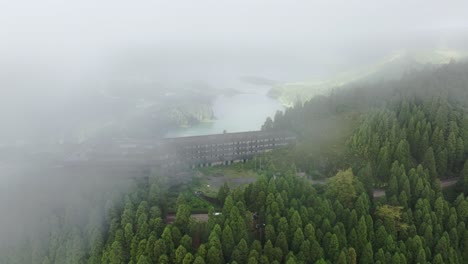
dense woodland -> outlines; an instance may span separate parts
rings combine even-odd
[[[266,121],[263,129],[290,129],[298,134],[297,145],[266,156],[265,166],[256,169],[261,176],[257,181],[241,188],[231,189],[226,185],[221,188],[216,198],[220,205],[209,209],[209,220],[204,224],[191,218],[191,207],[183,195],[175,203],[176,217],[173,223],[165,223],[168,211],[166,175],[153,175],[137,181],[129,193],[107,202],[97,202],[84,225],[74,224],[66,216],[53,216],[54,225],[45,238],[31,238],[23,243],[21,249],[2,255],[1,263],[131,263],[135,264],[156,263],[377,263],[468,263],[468,141],[468,64],[452,63],[440,68],[407,74],[402,80],[359,85],[336,90],[328,96],[316,98],[287,110]],[[329,177],[326,185],[313,185],[309,178],[297,176],[297,170]],[[328,161],[319,158],[324,146],[311,142],[319,139],[333,143],[334,155],[324,151]],[[459,181],[455,187],[442,189],[441,180],[458,177]],[[386,196],[373,198],[374,188],[385,188]],[[320,133],[331,134],[332,138],[316,136],[318,124],[322,124]],[[337,128],[344,133],[335,133]],[[334,125],[342,121],[340,127]]]

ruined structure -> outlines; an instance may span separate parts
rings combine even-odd
[[[125,139],[112,139],[96,142],[89,142],[83,145],[76,153],[66,160],[70,163],[78,164],[77,163],[93,165],[108,166],[136,166],[159,167],[171,167],[175,166],[186,167],[200,167],[218,165],[226,165],[238,162],[244,162],[252,158],[256,155],[270,151],[276,148],[283,147],[293,142],[295,138],[291,133],[281,132],[249,131],[251,132],[227,133],[211,135],[172,138],[157,140]]]
[[[237,162],[244,162],[256,155],[270,151],[276,148],[286,146],[296,138],[292,135],[287,133],[256,131],[249,132],[229,133],[210,135],[164,139],[163,144],[166,149],[170,149],[166,157],[169,162],[183,162],[193,167],[199,166],[228,165]]]

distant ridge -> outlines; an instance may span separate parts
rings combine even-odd
[[[439,65],[448,64],[451,60],[460,61],[466,59],[468,54],[467,52],[447,49],[435,49],[433,50],[425,50],[416,52],[404,51],[399,51],[385,57],[380,61],[370,65],[364,66],[348,71],[340,73],[329,79],[304,81],[305,82],[293,82],[276,85],[269,92],[269,96],[278,99],[284,105],[289,107],[299,100],[303,102],[308,100],[317,95],[327,94],[334,88],[340,87],[361,82],[372,82],[384,80],[392,80],[401,78],[405,73],[422,69],[426,67],[435,67]]]

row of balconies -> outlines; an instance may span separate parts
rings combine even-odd
[[[267,152],[267,150],[253,150],[255,151],[250,151],[236,152],[224,155],[225,154],[217,154],[205,155],[201,155],[191,156],[190,159],[194,160],[212,158],[216,158],[229,157],[245,155],[252,155],[258,153]]]
[[[268,142],[283,141],[286,139],[284,138],[274,138],[270,139],[265,139],[253,140],[241,141],[222,143],[218,143],[198,145],[188,145],[184,146],[184,148],[189,149],[205,148],[214,147],[228,146],[237,145],[245,145],[254,143],[256,144],[260,143],[261,145],[265,145],[261,143]]]

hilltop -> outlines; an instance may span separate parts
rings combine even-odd
[[[323,79],[312,80],[300,82],[293,82],[274,85],[269,92],[269,96],[277,99],[284,105],[289,107],[293,106],[295,102],[299,101],[304,102],[318,95],[325,95],[331,92],[333,89],[361,83],[374,83],[387,80],[396,80],[408,73],[447,64],[451,61],[461,61],[465,59],[468,54],[463,51],[444,49],[436,49],[432,50],[424,50],[415,52],[405,51],[399,51],[389,55],[379,61],[369,65],[364,65],[348,71],[339,73],[332,77]]]

